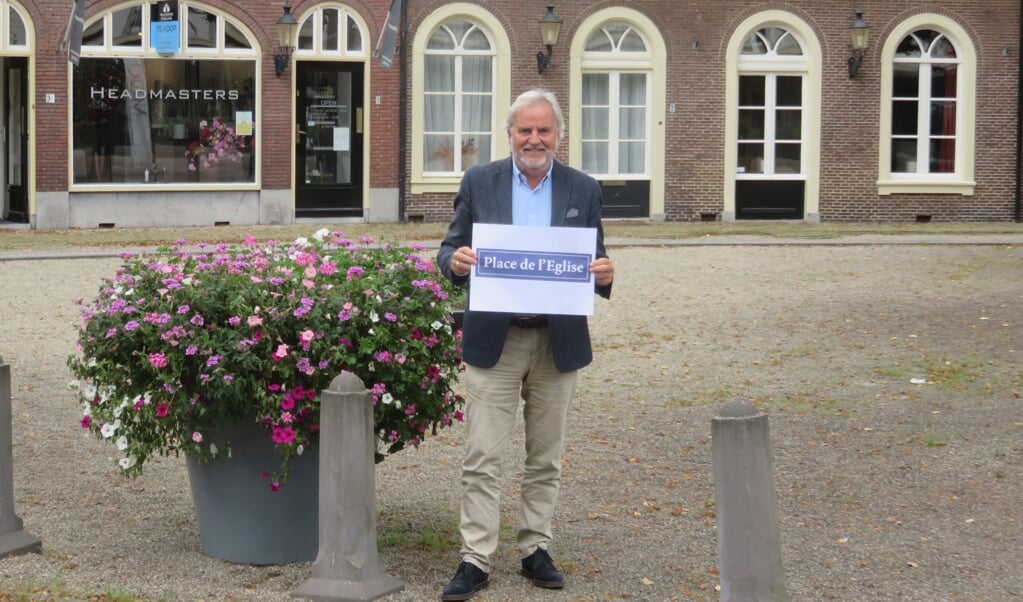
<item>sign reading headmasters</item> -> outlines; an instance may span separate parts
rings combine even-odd
[[[487,224],[475,224],[473,230],[473,247],[477,254],[477,263],[474,269],[469,309],[476,311],[496,311],[523,314],[592,315],[594,306],[594,285],[588,264],[593,260],[596,247],[596,229],[590,228],[536,227]]]
[[[179,9],[177,0],[162,0],[151,5],[150,33],[151,47],[157,52],[163,54],[172,54],[180,51],[180,30],[178,14]]]

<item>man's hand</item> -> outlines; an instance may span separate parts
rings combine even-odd
[[[452,273],[458,276],[464,276],[470,273],[472,265],[477,263],[476,253],[468,246],[458,248],[452,255],[451,260],[451,269]]]
[[[589,269],[590,273],[594,274],[595,281],[598,286],[606,286],[612,283],[614,276],[614,268],[613,264],[609,258],[604,257],[596,259],[589,264]]]

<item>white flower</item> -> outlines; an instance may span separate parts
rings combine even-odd
[[[389,393],[384,393],[381,398],[381,402],[386,405],[390,405],[393,401],[394,400],[393,396]]]
[[[134,457],[130,456],[118,460],[118,464],[122,470],[126,470],[130,468],[135,465],[136,461]]]
[[[317,231],[312,235],[315,240],[322,242],[327,235],[329,234],[329,230],[326,228],[322,228]]]
[[[308,239],[305,237],[298,237],[295,241],[296,245],[304,246],[308,245]]]
[[[107,423],[102,426],[100,430],[101,434],[103,438],[108,439],[114,435],[117,429],[120,425],[120,421],[118,420],[112,423]]]
[[[439,321],[433,321],[430,326],[433,330],[437,330],[441,329],[444,325]]]
[[[375,323],[379,322],[379,316],[375,311],[371,311],[370,316],[371,322]]]
[[[218,450],[217,446],[213,443],[211,443],[209,447],[210,452],[212,455],[216,455]]]
[[[128,441],[127,437],[122,435],[116,441],[116,445],[119,450],[122,451],[126,450],[128,447]]]
[[[304,453],[304,446],[300,444],[300,445],[297,446],[296,450],[296,454],[300,456]]]

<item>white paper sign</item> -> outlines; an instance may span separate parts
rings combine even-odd
[[[332,150],[339,151],[350,151],[350,128],[344,127],[335,127],[333,130],[333,146]]]
[[[494,311],[523,314],[594,315],[594,281],[588,265],[594,259],[596,248],[596,228],[545,227],[474,224],[472,245],[477,255],[477,263],[473,268],[469,309],[476,311]]]

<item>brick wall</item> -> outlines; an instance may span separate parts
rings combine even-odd
[[[941,9],[906,1],[875,0],[856,3],[871,26],[870,43],[859,75],[850,80],[845,62],[850,53],[849,29],[853,16],[848,3],[715,1],[679,2],[672,0],[587,2],[560,0],[555,9],[563,24],[552,68],[538,77],[534,57],[540,47],[537,21],[544,15],[546,2],[479,2],[505,23],[513,52],[511,79],[513,94],[540,83],[556,92],[566,112],[569,104],[567,50],[580,22],[595,11],[615,6],[631,6],[657,24],[668,48],[667,103],[676,103],[676,112],[666,114],[665,191],[665,218],[670,221],[700,220],[702,213],[717,214],[723,209],[726,46],[737,25],[761,10],[778,9],[794,13],[814,28],[823,53],[822,75],[820,216],[822,221],[911,221],[919,218],[937,221],[1011,221],[1015,197],[1017,89],[1020,3],[1001,0],[980,3],[969,0],[944,2]],[[978,53],[978,74],[976,134],[976,188],[973,196],[904,194],[879,196],[876,185],[879,105],[879,49],[889,31],[910,16],[926,11],[935,12],[957,21],[971,36]],[[432,222],[450,219],[453,195],[407,195],[408,213]],[[413,35],[418,21],[442,3],[430,0],[410,0],[410,25]]]

